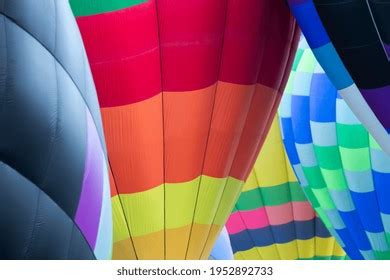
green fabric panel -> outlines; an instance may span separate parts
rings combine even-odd
[[[313,192],[313,190],[309,187],[307,187],[303,189],[305,194],[305,197],[309,200],[313,207],[313,208],[317,208],[320,207],[319,203],[316,197]]]
[[[279,185],[272,187],[263,187],[250,190],[251,191],[242,192],[236,204],[236,208],[239,210],[252,210],[260,208],[266,206],[273,206],[285,204],[292,201],[297,202],[307,201],[306,197],[298,183],[292,182],[294,183],[287,183]]]
[[[314,189],[313,191],[317,198],[319,203],[320,203],[321,208],[325,210],[331,210],[336,209],[335,205],[327,189],[325,188],[321,188],[323,189]]]
[[[260,188],[263,197],[263,201],[265,206],[275,206],[285,204],[291,201],[291,199],[288,182],[285,184],[273,187],[265,187]]]
[[[331,170],[325,169],[321,169],[323,176],[328,188],[330,189],[339,190],[344,190],[348,188],[348,187],[344,174],[343,169]]]
[[[377,149],[377,150],[381,150],[381,149],[378,143],[375,141],[371,135],[369,135],[369,140],[370,148]]]
[[[249,191],[243,192],[241,193],[239,198],[237,202],[236,203],[236,208],[239,210],[250,210],[262,207],[264,206],[264,204],[262,200],[262,196],[259,190],[258,189],[254,189]]]
[[[292,67],[292,71],[296,71],[301,59],[304,52],[304,50],[302,49],[298,49],[296,53]]]
[[[332,256],[332,258],[330,259],[335,260],[346,260],[346,257],[344,256]]]
[[[340,152],[342,159],[343,164],[345,169],[349,171],[364,171],[369,170],[371,169],[370,156],[370,152],[368,147],[362,148],[351,149],[340,147]]]
[[[314,145],[314,150],[317,157],[318,162],[321,168],[336,170],[334,169],[340,169],[342,166],[338,148],[338,146],[327,146],[329,147],[318,146]]]
[[[369,141],[368,134],[364,127],[361,125],[348,125],[336,123],[337,135],[337,140],[340,146],[347,148],[359,148],[366,147],[369,145]]]
[[[381,260],[389,260],[390,258],[390,251],[383,251],[385,252],[378,251],[374,251],[374,253],[376,257],[376,259]]]
[[[293,86],[295,77],[295,72],[291,72],[290,76],[289,77],[288,81],[286,85],[285,92],[285,94],[290,94],[290,96],[293,90]]]
[[[346,258],[343,256],[315,256],[312,258],[299,258],[296,260],[343,260]]]
[[[84,16],[97,14],[114,11],[122,9],[141,4],[142,3],[147,2],[147,0],[69,0],[72,9],[75,16]]]
[[[310,49],[306,49],[303,54],[299,64],[297,67],[297,72],[304,72],[312,74],[314,71],[317,65],[317,63],[316,59],[314,55]]]
[[[309,184],[313,189],[324,188],[326,187],[325,181],[323,179],[321,171],[319,167],[318,166],[310,167],[303,167],[302,165],[302,168],[307,180],[308,180]]]
[[[290,182],[289,185],[291,196],[291,201],[298,202],[308,201],[303,191],[301,186],[296,182]]]

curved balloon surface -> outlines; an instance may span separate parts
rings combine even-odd
[[[357,117],[371,134],[385,152],[390,156],[390,114],[388,114],[390,101],[390,16],[390,1],[362,0],[343,1],[329,0],[289,0],[290,7],[316,57],[332,82]]]
[[[284,138],[284,143],[291,162],[299,180],[319,214],[351,259],[388,259],[390,255],[389,241],[390,225],[389,219],[390,215],[389,192],[388,186],[390,181],[390,158],[384,153],[351,111],[344,100],[337,93],[336,89],[323,71],[303,39],[297,54],[296,62],[279,111]]]
[[[255,159],[279,102],[294,55],[299,32],[284,0],[260,1],[214,0],[181,1],[177,0],[119,1],[100,0],[96,1],[70,0],[82,34],[96,84],[102,113],[112,174],[112,197],[114,213],[114,259],[207,259],[215,241],[230,212]]]
[[[234,258],[231,244],[228,232],[227,233],[226,227],[224,227],[221,232],[216,242],[215,243],[213,248],[209,257],[210,260],[233,260]]]
[[[235,258],[243,260],[254,259],[263,259],[267,260],[274,259],[343,259],[346,255],[317,216],[298,183],[284,150],[278,119],[276,117],[253,169],[243,188],[242,192],[226,225],[230,236]]]
[[[0,259],[111,259],[112,247],[112,218],[109,181],[102,124],[96,92],[80,34],[67,0],[18,0],[1,0],[0,5],[0,185]]]

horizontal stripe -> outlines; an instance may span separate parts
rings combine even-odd
[[[369,144],[369,140],[368,133],[364,127],[362,125],[358,124],[359,125],[339,124],[340,123],[336,124],[337,130],[337,139],[339,146],[346,148],[353,149],[367,147]]]
[[[303,194],[301,190],[297,188],[299,184],[295,183],[286,183],[281,185],[270,187],[262,187],[247,191],[242,192],[239,199],[236,204],[237,209],[242,210],[252,210],[260,207],[267,206],[275,206],[284,204],[290,202],[292,196],[290,192],[291,191],[295,192],[293,196],[298,200],[293,201],[305,201],[306,199]],[[297,192],[301,193],[296,195]]]
[[[245,100],[248,89],[238,85],[220,82],[203,89],[192,91],[176,93],[172,92],[164,92],[163,111],[159,110],[164,120],[164,144],[164,158],[165,182],[178,183],[188,181],[200,175],[202,171],[205,155],[209,157],[213,151],[212,147],[205,145],[210,145],[209,135],[215,94],[226,94],[226,98],[230,100],[228,96],[232,94],[237,94],[236,105],[238,107],[228,109],[234,109],[241,108],[242,103],[237,100]],[[220,125],[215,125],[215,129],[220,129],[225,131],[221,134],[221,138],[228,139],[223,142],[222,139],[220,144],[226,146],[225,153],[229,154],[231,147],[226,142],[233,138],[234,126],[224,126]],[[227,159],[219,158],[219,161],[215,160],[213,166],[215,169],[220,166],[220,169],[228,164]],[[214,175],[214,177],[223,177],[227,175],[219,170],[209,175]],[[232,117],[228,120],[235,124]],[[228,115],[224,114],[222,116],[228,118]],[[146,133],[140,131],[137,133]]]
[[[135,193],[145,191],[158,186],[162,184],[164,176],[163,141],[163,132],[162,97],[159,95],[145,101],[134,104],[112,108],[102,108],[102,114],[103,124],[110,164],[119,193]]]
[[[236,233],[242,231],[246,229],[253,229],[262,228],[271,225],[279,225],[288,223],[292,221],[305,221],[313,219],[314,215],[311,205],[307,202],[292,202],[278,206],[264,207],[249,211],[239,211],[232,214],[229,218],[227,224],[227,228],[230,234]]]
[[[114,11],[134,6],[134,5],[138,5],[148,0],[112,0],[108,1],[104,0],[92,0],[94,1],[88,0],[69,0],[72,9],[75,16],[84,16],[97,14]]]
[[[287,224],[275,226],[271,226],[264,228],[259,229],[249,230],[242,231],[236,234],[231,234],[230,237],[232,243],[234,247],[234,252],[240,251],[244,251],[254,247],[262,247],[271,245],[275,243],[281,244],[290,242],[296,239],[305,240],[312,238],[315,236],[322,236],[329,237],[329,232],[315,232],[314,219],[309,221],[299,222],[291,222]]]
[[[184,259],[200,259],[201,257],[206,260],[206,256],[201,255],[203,248],[202,244],[203,244],[207,237],[211,240],[216,240],[218,236],[219,231],[216,226],[194,224],[174,229],[168,229],[140,236],[135,236],[119,241],[114,242],[113,249],[113,259],[120,260],[128,259],[133,260],[137,259],[141,260],[156,259],[154,260],[167,259],[175,260]],[[209,255],[212,249],[210,248],[205,249],[205,254]],[[192,227],[193,234],[189,235]]]
[[[150,1],[137,7],[123,10],[119,12],[110,13],[94,16],[79,17],[77,21],[84,43],[90,64],[98,95],[100,107],[110,107],[124,105],[141,101],[154,96],[161,92],[161,75],[158,30],[155,1]],[[129,38],[137,38],[136,41]]]

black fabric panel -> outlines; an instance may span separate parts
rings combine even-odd
[[[388,85],[390,81],[390,67],[386,55],[372,19],[366,1],[361,0],[347,1],[325,0],[314,0],[315,5],[323,24],[345,65],[358,86],[364,89],[378,88]]]
[[[72,220],[41,190],[13,169],[0,161],[0,214],[0,250],[0,259],[94,259],[94,255],[88,244]]]
[[[389,45],[390,43],[390,0],[370,0],[369,2],[370,4],[371,10],[375,18],[376,24],[379,31],[381,35],[383,42]]]
[[[14,168],[43,190],[64,209],[67,214],[74,217],[78,205],[84,174],[86,143],[86,120],[85,105],[77,89],[62,68],[45,48],[29,34],[7,18],[0,15],[0,29],[5,29],[5,38],[7,52],[5,90],[2,95],[5,103],[0,113],[0,159]]]

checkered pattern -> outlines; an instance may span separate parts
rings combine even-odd
[[[382,151],[338,94],[336,89],[316,61],[314,56],[303,39],[300,44],[293,70],[279,112],[285,147],[295,172],[309,199],[318,213],[329,229],[339,241],[351,259],[390,259],[389,242],[389,211],[390,205],[386,200],[390,193],[385,186],[389,179],[390,173],[390,158]]]

